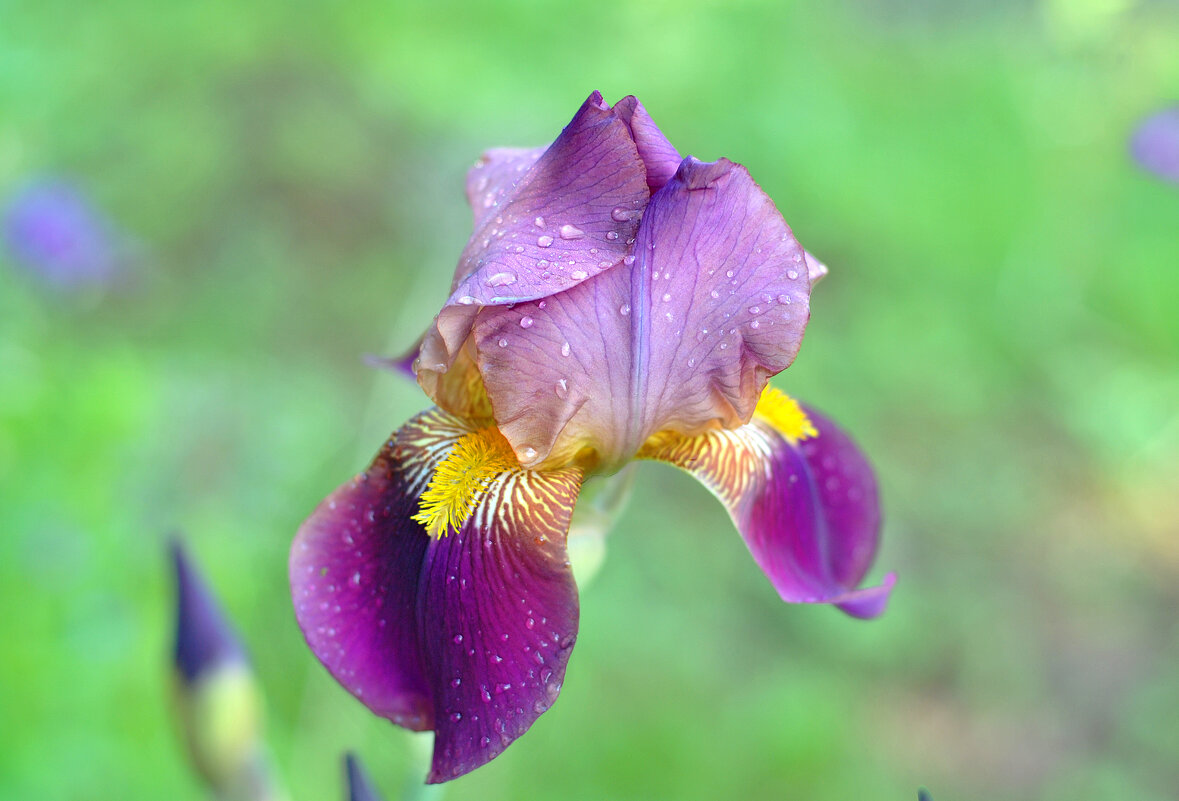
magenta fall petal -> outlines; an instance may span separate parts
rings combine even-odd
[[[426,412],[402,428],[365,472],[327,498],[300,530],[292,549],[290,571],[297,618],[314,653],[338,681],[373,711],[407,728],[437,732],[430,782],[449,780],[488,762],[525,731],[556,699],[577,631],[578,609],[576,588],[565,554],[565,535],[581,478],[565,470],[539,478],[510,473],[491,489],[461,529],[435,541],[411,518],[426,477],[462,429],[461,422],[437,412]],[[542,518],[534,512],[540,498],[549,512]]]

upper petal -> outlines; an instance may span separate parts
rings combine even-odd
[[[290,572],[297,617],[312,650],[338,680],[372,710],[408,728],[437,731],[430,781],[448,780],[484,764],[525,731],[556,698],[576,634],[578,613],[576,589],[565,555],[565,538],[581,477],[574,469],[536,474],[516,468],[505,472],[488,488],[460,530],[434,540],[411,518],[436,465],[469,429],[462,421],[436,410],[419,416],[402,428],[363,475],[331,494],[300,530],[291,552]]]
[[[627,126],[595,92],[551,145],[531,166],[526,166],[530,154],[515,156],[518,180],[501,190],[485,213],[477,216],[475,230],[460,258],[451,304],[469,297],[475,305],[489,305],[541,297],[558,292],[621,261],[627,250],[627,240],[633,237],[649,194],[645,179],[645,168]],[[504,162],[497,170],[497,174],[509,166]]]
[[[621,262],[635,237],[639,218],[649,197],[645,170],[628,125],[594,92],[549,148],[533,162],[534,151],[508,151],[491,157],[483,168],[474,170],[467,188],[476,212],[476,228],[460,258],[449,300],[439,313],[422,343],[419,381],[433,400],[446,405],[433,391],[467,339],[479,308],[538,298],[560,292]]]
[[[880,513],[875,479],[869,463],[848,436],[826,418],[806,410],[819,435],[797,443],[760,417],[740,429],[711,431],[695,437],[662,434],[652,439],[639,455],[668,462],[692,473],[724,503],[754,558],[784,600],[792,602],[832,603],[855,617],[875,617],[883,612],[895,577],[889,575],[881,587],[857,589],[871,565],[879,543]]]
[[[663,134],[640,102],[633,96],[627,96],[617,103],[614,108],[615,113],[627,123],[647,173],[647,184],[653,193],[667,183],[675,174],[682,160],[680,155]]]
[[[667,429],[693,434],[719,424],[735,428],[749,419],[767,378],[788,366],[797,352],[808,317],[810,282],[804,252],[773,204],[741,166],[725,160],[706,164],[688,157],[673,178],[650,200],[632,254],[622,265],[553,297],[482,311],[474,325],[478,365],[499,426],[526,465],[568,459],[581,448],[592,448],[606,465],[617,465],[630,458],[652,432]]]

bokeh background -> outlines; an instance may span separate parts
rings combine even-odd
[[[363,365],[363,353],[400,353],[439,307],[469,227],[462,175],[484,147],[549,142],[591,90],[639,96],[680,152],[745,162],[809,249],[829,263],[800,358],[775,383],[827,411],[855,433],[879,469],[888,524],[874,577],[896,569],[901,579],[886,617],[870,624],[779,602],[711,496],[673,469],[646,464],[601,573],[582,595],[582,632],[559,704],[498,760],[449,786],[446,799],[911,799],[923,783],[938,801],[1175,799],[1179,777],[1179,187],[1139,170],[1126,143],[1141,117],[1179,98],[1179,6],[1145,0],[588,2],[152,3],[118,0],[88,5],[0,1],[0,205],[43,186],[70,187],[102,222],[102,267],[69,281],[38,271],[8,246],[0,254],[0,799],[200,799],[204,793],[187,764],[169,705],[172,593],[163,543],[178,529],[243,634],[269,703],[269,747],[295,800],[341,798],[339,755],[354,748],[390,800],[422,776],[421,743],[364,711],[311,658],[292,619],[284,568],[291,534],[323,495],[366,463],[385,435],[426,403],[416,386]]]

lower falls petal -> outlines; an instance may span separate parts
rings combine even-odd
[[[752,422],[735,430],[714,430],[692,437],[669,433],[654,436],[640,452],[639,457],[666,461],[694,475],[724,503],[750,552],[784,601],[806,603],[832,603],[853,617],[870,618],[883,614],[895,577],[890,574],[879,587],[856,589],[871,566],[879,544],[880,514],[875,477],[866,459],[849,437],[824,417],[807,408],[802,419],[817,436],[801,438],[784,433],[769,420],[756,415]]]
[[[313,652],[341,684],[373,711],[407,728],[437,732],[429,782],[445,781],[464,774],[494,758],[531,725],[557,698],[578,627],[577,591],[566,555],[566,534],[581,481],[580,471],[570,469],[540,473],[512,467],[492,480],[460,527],[435,540],[412,517],[435,468],[470,428],[459,419],[434,409],[413,419],[388,442],[366,472],[330,495],[301,527],[291,551],[290,575],[297,619]]]

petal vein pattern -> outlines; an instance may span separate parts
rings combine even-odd
[[[895,577],[888,575],[881,586],[856,590],[872,563],[879,543],[880,515],[876,484],[869,464],[852,441],[826,418],[807,408],[804,419],[818,434],[798,440],[796,420],[789,431],[778,430],[769,416],[757,415],[753,422],[736,430],[713,430],[694,438],[665,432],[651,438],[638,456],[668,462],[692,474],[711,490],[726,507],[755,560],[785,602],[832,603],[854,617],[871,618],[883,613]]]
[[[477,362],[499,426],[526,466],[565,464],[582,451],[592,451],[604,472],[627,462],[650,435],[664,429],[693,435],[718,424],[733,429],[749,420],[767,378],[788,366],[796,355],[809,314],[810,283],[804,253],[778,212],[743,167],[724,160],[708,164],[688,158],[648,204],[634,247],[634,258],[573,288],[540,300],[482,310],[475,324]]]
[[[516,467],[503,471],[489,485],[459,529],[440,539],[431,538],[412,516],[436,466],[472,427],[445,413],[432,409],[406,424],[378,455],[369,470],[328,497],[301,528],[291,552],[290,572],[297,618],[311,648],[336,679],[372,710],[407,728],[436,730],[434,760],[428,781],[444,781],[483,765],[529,728],[557,697],[577,631],[578,611],[576,589],[566,556],[566,535],[582,476],[576,468],[539,473]]]

